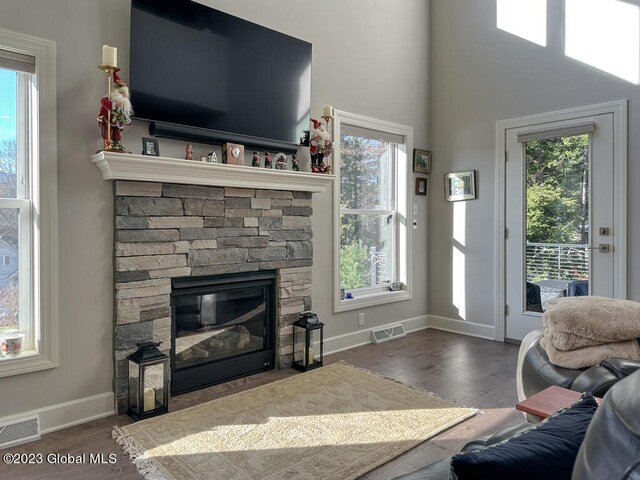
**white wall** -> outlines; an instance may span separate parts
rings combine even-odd
[[[56,41],[58,50],[58,155],[60,304],[60,366],[56,369],[0,379],[3,393],[0,408],[1,417],[109,392],[112,379],[112,311],[113,307],[112,238],[112,184],[103,180],[88,158],[101,146],[96,120],[100,99],[105,89],[105,75],[97,69],[103,44],[117,45],[123,80],[128,80],[129,0],[3,0],[0,4],[0,28],[7,29]],[[307,0],[210,0],[204,3],[313,43],[312,114],[319,115],[325,102],[339,109],[414,126],[416,147],[427,147],[428,81],[428,2],[421,0],[326,0],[320,3]],[[331,310],[331,220],[331,191],[314,196],[314,309],[326,324],[325,335],[330,337],[357,331],[357,312],[334,315]],[[419,267],[426,264],[426,202],[420,199],[420,228],[416,233],[414,243],[414,300],[390,306],[366,309],[367,327],[426,314],[427,272]],[[124,133],[123,142],[131,151],[140,151],[140,136],[145,135],[144,125],[136,125]],[[161,141],[162,155],[183,155],[183,145]]]
[[[434,179],[439,179],[448,171],[474,169],[478,171],[478,200],[466,202],[466,244],[464,248],[466,267],[458,282],[453,282],[452,256],[453,204],[445,203],[442,188],[439,184],[430,199],[429,277],[429,314],[461,319],[458,308],[454,304],[454,293],[464,286],[465,321],[494,326],[498,315],[493,302],[496,295],[495,219],[495,121],[504,119],[621,99],[629,99],[629,146],[628,179],[638,179],[640,174],[640,138],[636,133],[640,125],[640,87],[564,56],[561,1],[549,1],[548,45],[542,47],[496,28],[496,0],[434,0],[431,5],[431,86],[430,135],[433,152]],[[629,257],[628,274],[628,297],[640,301],[640,259],[632,250],[640,240],[640,191],[630,183],[628,202]]]

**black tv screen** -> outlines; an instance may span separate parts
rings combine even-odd
[[[309,43],[188,0],[132,0],[131,24],[130,87],[136,118],[184,125],[296,144],[309,124],[312,47]]]

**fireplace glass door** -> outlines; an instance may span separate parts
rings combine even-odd
[[[232,290],[216,293],[189,295],[176,298],[176,368],[179,369],[263,349],[265,345],[266,315],[266,293],[264,287]]]
[[[224,380],[241,376],[236,370],[237,366],[258,354],[251,370],[256,371],[264,368],[263,352],[273,352],[273,279],[247,279],[244,275],[227,282],[228,277],[210,277],[212,284],[187,286],[187,288],[176,288],[175,281],[172,301],[173,305],[173,372],[198,370],[197,366],[216,365],[212,376],[201,370],[195,377],[202,377],[203,386]]]

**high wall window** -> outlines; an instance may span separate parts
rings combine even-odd
[[[23,352],[17,356],[10,356],[0,353],[0,377],[55,366],[56,284],[56,168],[55,45],[50,42],[0,30],[0,339],[23,337]]]
[[[407,256],[410,245],[408,231],[408,187],[407,152],[411,151],[412,128],[343,112],[336,112],[334,137],[335,141],[335,167],[339,180],[339,191],[336,196],[336,248],[337,254],[335,284],[336,299],[334,305],[336,311],[348,310],[410,298]],[[390,288],[394,282],[401,282],[402,289],[393,292]]]

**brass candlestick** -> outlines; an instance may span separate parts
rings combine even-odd
[[[329,124],[330,120],[334,118],[333,116],[324,116],[324,115],[320,118],[322,118],[325,120],[327,127],[327,131],[329,127]]]
[[[107,100],[111,102],[112,84],[112,77],[114,72],[118,72],[120,68],[111,65],[107,65],[103,64],[98,66],[98,68],[107,74],[108,81]],[[107,137],[104,141],[105,151],[115,151],[120,149],[114,149],[111,140],[111,118],[112,108],[110,108],[107,113]]]

